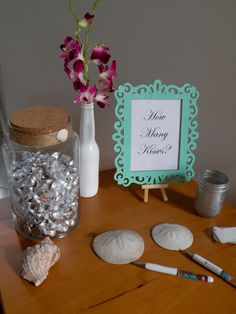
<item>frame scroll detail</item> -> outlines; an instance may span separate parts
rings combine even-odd
[[[197,104],[199,93],[196,88],[187,83],[181,87],[174,85],[165,85],[159,80],[155,80],[153,84],[149,85],[143,84],[137,86],[133,86],[129,83],[119,86],[115,93],[117,104],[115,108],[115,114],[117,119],[114,125],[115,131],[112,137],[115,143],[114,148],[116,155],[115,160],[116,172],[114,176],[115,180],[120,184],[124,186],[128,186],[132,183],[139,184],[159,184],[168,183],[174,181],[178,181],[182,182],[189,181],[194,175],[193,167],[195,160],[195,156],[193,152],[196,148],[196,141],[198,137],[196,116],[198,111]],[[174,170],[142,171],[130,171],[130,150],[129,146],[130,138],[130,116],[127,110],[131,105],[132,99],[144,99],[181,100],[181,113],[180,136],[179,165],[178,169]]]

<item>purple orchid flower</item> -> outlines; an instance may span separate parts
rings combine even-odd
[[[97,94],[94,99],[97,101],[97,105],[102,108],[103,108],[110,105],[108,101],[107,100],[109,97],[106,90],[103,90],[98,93]]]
[[[68,63],[74,59],[78,59],[84,61],[84,51],[83,53],[84,48],[78,40],[75,40],[69,36],[67,36],[64,40],[64,45],[63,43],[60,47],[63,52],[64,53],[59,54],[59,57],[64,59],[65,62]]]
[[[113,60],[111,65],[110,67],[101,65],[99,67],[100,75],[99,75],[101,79],[103,79],[109,86],[114,79],[115,79],[116,75],[116,62],[117,61]]]
[[[82,84],[85,85],[86,85],[86,81],[85,81],[83,76],[84,70],[84,66],[83,61],[79,60],[77,60],[74,64],[72,69],[67,65],[69,64],[65,62],[64,67],[64,69],[70,79],[71,79],[75,90],[79,90]]]
[[[79,92],[79,95],[75,98],[74,103],[82,103],[80,102],[87,103],[91,103],[93,102],[96,95],[96,89],[97,91],[96,85],[90,88],[89,85],[82,85]]]
[[[111,56],[108,52],[109,48],[102,44],[98,45],[96,45],[92,51],[90,59],[91,61],[92,62],[99,65],[102,64],[106,64],[110,58]]]
[[[72,60],[74,56],[73,55],[71,47],[71,44],[75,41],[69,36],[68,36],[64,38],[64,43],[60,45],[60,47],[63,52],[64,53],[59,54],[60,59],[61,58],[64,58],[65,62],[68,62]]]
[[[85,28],[89,26],[89,24],[90,26],[92,22],[95,16],[96,15],[93,15],[88,12],[83,16],[85,17],[81,20],[80,20],[78,25],[82,28]]]
[[[70,8],[75,19],[77,27],[74,38],[69,36],[64,38],[64,43],[60,46],[62,53],[58,56],[64,60],[64,69],[67,75],[72,82],[75,90],[79,92],[74,102],[77,103],[90,103],[95,101],[99,107],[103,108],[109,105],[108,99],[110,93],[114,92],[113,81],[116,76],[116,61],[112,61],[111,65],[107,66],[110,59],[109,48],[102,44],[95,45],[92,51],[89,60],[87,56],[88,46],[88,37],[91,24],[95,16],[96,8],[99,0],[95,0],[93,7],[93,14],[87,12],[81,20],[79,20],[70,3]],[[89,62],[93,63],[98,65],[99,72],[99,76],[96,82],[96,84],[90,87],[91,82],[89,76],[88,68]],[[83,31],[85,31],[84,37],[79,34]],[[81,38],[84,38],[84,42],[82,45]]]
[[[110,81],[108,84],[107,89],[106,90],[110,93],[114,92],[115,90],[113,86],[113,81]]]
[[[71,44],[74,59],[79,60],[85,61],[84,60],[84,46],[80,44],[80,42],[79,41],[75,41],[75,42]]]
[[[97,93],[97,89],[96,85],[90,88],[89,85],[81,85],[80,88],[79,95],[75,98],[74,103],[82,103],[80,102],[87,103],[91,103],[94,101],[96,101],[98,106],[102,108],[103,108],[110,105],[108,101],[109,96],[108,95],[106,90],[103,90]]]
[[[82,60],[77,60],[73,65],[73,69],[75,73],[77,73],[78,78],[80,82],[84,85],[86,85],[86,82],[84,78],[84,64]]]

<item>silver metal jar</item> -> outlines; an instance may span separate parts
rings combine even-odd
[[[226,175],[219,171],[213,170],[206,170],[200,174],[197,178],[198,187],[197,194],[195,200],[195,208],[197,213],[201,216],[208,217],[215,216],[219,214],[223,205],[225,199],[226,193],[229,188],[229,179]]]
[[[72,125],[69,115],[58,107],[31,107],[18,110],[10,115],[9,122],[9,135],[6,135],[3,141],[3,150],[4,160],[8,176],[9,191],[12,209],[12,213],[16,231],[27,238],[34,239],[42,239],[48,236],[52,238],[64,237],[76,226],[79,220],[79,170],[78,159],[79,149],[78,136],[72,129]]]

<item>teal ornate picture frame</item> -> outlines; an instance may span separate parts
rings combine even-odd
[[[115,131],[112,138],[115,142],[114,149],[116,153],[115,161],[116,171],[114,178],[120,185],[127,186],[132,183],[141,184],[157,184],[168,183],[172,181],[178,181],[182,182],[189,181],[194,175],[193,164],[194,166],[195,157],[193,152],[196,148],[196,141],[198,137],[196,115],[197,117],[197,102],[199,94],[195,87],[187,83],[181,87],[174,85],[164,85],[160,80],[156,80],[153,84],[149,85],[143,84],[137,86],[133,86],[129,83],[119,86],[115,93],[117,104],[115,110],[116,120],[114,125]]]

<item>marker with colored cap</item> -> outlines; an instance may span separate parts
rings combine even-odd
[[[207,269],[211,271],[217,275],[229,284],[236,288],[236,279],[232,276],[224,271],[223,269],[216,265],[199,255],[188,250],[183,250],[182,252],[193,260]]]
[[[133,262],[133,264],[137,265],[146,269],[154,271],[163,273],[177,276],[189,279],[202,281],[203,282],[207,282],[211,283],[214,281],[213,277],[205,275],[197,274],[193,273],[188,271],[182,270],[175,268],[164,266],[157,264],[151,263],[137,262]]]

